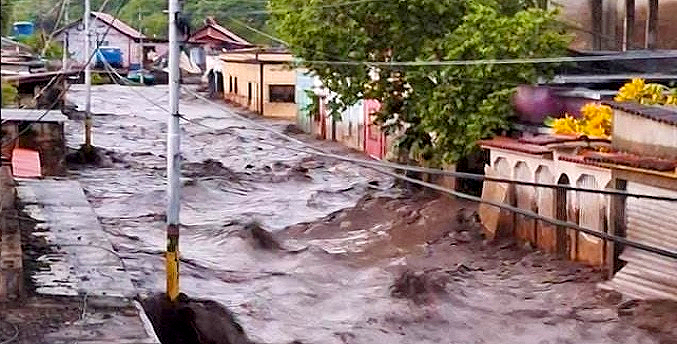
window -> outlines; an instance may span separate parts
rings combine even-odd
[[[293,103],[295,102],[295,85],[269,85],[269,98],[270,102]]]
[[[234,77],[234,93],[237,94],[238,94],[238,82],[237,77]]]
[[[232,75],[230,76],[229,77],[229,93],[232,93],[233,91],[233,79]]]

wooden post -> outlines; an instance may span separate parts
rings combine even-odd
[[[591,6],[592,8],[591,14],[593,35],[592,40],[593,50],[602,50],[602,42],[603,20],[603,0],[592,0]]]
[[[626,231],[626,214],[625,216],[626,201],[627,197],[619,195],[612,195],[610,204],[609,221],[609,234],[621,237],[625,237]],[[616,244],[612,241],[608,241],[606,247],[606,259],[609,279],[613,277],[614,273],[620,269],[619,257],[623,248],[622,245]],[[614,177],[614,188],[618,190],[627,190],[627,180],[618,179]]]
[[[633,49],[633,41],[635,21],[635,0],[625,0],[625,11],[624,28],[623,49],[624,51]]]
[[[649,0],[648,17],[647,29],[646,36],[646,48],[651,49],[657,49],[657,40],[658,18],[658,0]]]
[[[555,194],[556,219],[563,221],[568,221],[567,196],[567,190],[563,188],[557,188]],[[567,228],[563,226],[556,226],[556,253],[562,257],[569,257],[569,248],[567,232]],[[568,185],[569,183],[568,177],[564,175],[559,178],[558,184],[563,185]]]

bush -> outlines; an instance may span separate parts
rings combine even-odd
[[[2,86],[2,101],[1,103],[2,107],[7,107],[5,106],[16,104],[16,102],[18,95],[18,90],[12,85],[8,83],[3,82],[1,88]]]

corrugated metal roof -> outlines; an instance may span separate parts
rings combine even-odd
[[[6,121],[18,121],[41,122],[56,122],[60,123],[69,120],[66,116],[62,114],[60,110],[54,110],[24,109],[12,109],[2,108],[2,119],[3,123]]]
[[[627,247],[619,257],[627,263],[606,285],[632,297],[643,299],[668,299],[677,300],[677,260],[651,253]],[[668,250],[677,250],[677,222],[674,217],[677,212],[677,203],[644,199],[628,198],[626,205],[627,226],[626,235],[628,239]],[[628,184],[628,191],[634,193],[641,193],[670,196],[675,196],[677,192],[648,186],[634,182]]]

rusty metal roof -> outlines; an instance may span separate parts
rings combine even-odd
[[[677,107],[669,106],[652,106],[631,102],[603,101],[602,104],[610,106],[614,109],[619,110],[655,121],[672,125],[677,125]]]

